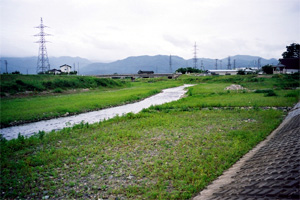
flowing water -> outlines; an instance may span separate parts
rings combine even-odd
[[[160,105],[168,102],[175,101],[181,98],[186,92],[185,88],[193,85],[184,84],[186,85],[173,88],[166,89],[158,94],[145,99],[139,102],[134,103],[101,110],[84,113],[72,116],[64,117],[48,120],[41,121],[32,123],[0,129],[0,133],[8,140],[15,138],[17,138],[19,133],[25,136],[30,136],[41,131],[49,132],[53,130],[58,130],[62,129],[66,127],[72,127],[73,125],[81,123],[83,121],[90,124],[112,118],[118,115],[121,116],[130,112],[137,113],[141,111],[142,109],[150,107],[152,105]]]

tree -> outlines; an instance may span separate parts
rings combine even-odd
[[[238,70],[237,74],[240,75],[245,75],[245,71],[241,69],[239,70]]]
[[[266,65],[262,67],[263,72],[267,74],[273,74],[273,67],[270,65]]]
[[[299,58],[300,56],[300,45],[296,43],[292,43],[291,45],[287,46],[286,45],[287,50],[288,51],[286,51],[282,54],[283,58]]]
[[[12,72],[12,74],[20,74],[20,72],[19,71],[16,71]]]
[[[185,68],[180,68],[176,70],[176,72],[184,74],[187,73],[202,73],[202,70],[189,67]]]

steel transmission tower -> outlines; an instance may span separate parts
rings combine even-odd
[[[227,68],[230,69],[231,69],[230,56],[228,58],[228,63]]]
[[[220,69],[222,69],[222,60],[218,61],[220,62]]]
[[[203,60],[201,60],[201,70],[204,71],[205,69],[204,70]]]
[[[215,64],[215,68],[217,71],[218,67],[218,59],[215,59],[216,63]]]
[[[48,57],[47,53],[46,44],[44,43],[49,42],[45,40],[45,36],[50,36],[50,34],[45,33],[44,30],[47,26],[46,27],[43,23],[43,19],[41,17],[41,24],[34,28],[39,28],[40,30],[40,32],[33,36],[39,37],[39,40],[35,42],[38,43],[39,43],[39,51],[37,64],[37,68],[36,72],[39,73],[44,73],[49,70],[50,70],[50,66]]]
[[[194,67],[196,70],[197,66],[197,46],[195,41],[194,48],[194,56],[193,60],[194,62]]]
[[[261,67],[261,58],[258,58],[258,69],[262,68]]]

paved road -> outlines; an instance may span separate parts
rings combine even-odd
[[[277,199],[284,200],[292,199],[296,200],[300,200],[300,101],[289,113],[283,122],[268,138],[247,154],[238,162],[198,195],[193,200],[263,200],[268,199],[273,200]]]

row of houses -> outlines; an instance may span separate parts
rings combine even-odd
[[[64,73],[70,74],[71,70],[71,66],[70,66],[66,64],[65,64],[61,66],[60,67],[59,71],[58,69],[52,69],[47,72],[49,73],[53,73],[55,75],[59,74]]]
[[[273,70],[273,74],[290,74],[299,73],[300,71],[300,59],[298,58],[288,58],[284,59],[279,59],[279,63],[276,65],[272,65]],[[254,73],[259,69],[255,68],[241,68],[239,69],[233,70],[229,70],[223,69],[225,70],[208,70],[208,74],[209,73],[212,75],[235,75],[237,74],[239,70],[243,70],[245,74]]]
[[[273,69],[273,73],[276,74],[288,74],[299,73],[300,71],[300,59],[298,58],[287,58],[283,59],[279,59],[279,63],[277,65],[273,65],[272,67]]]

